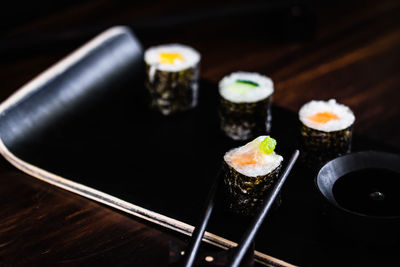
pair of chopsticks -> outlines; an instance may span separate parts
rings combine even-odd
[[[228,266],[236,267],[239,266],[247,252],[256,235],[271,207],[286,179],[294,165],[299,155],[299,151],[295,150],[285,169],[267,198],[264,205],[252,222],[243,237],[238,246],[234,248],[234,252],[230,257]],[[194,229],[191,240],[188,246],[188,251],[185,255],[183,261],[184,262],[183,266],[188,267],[193,266],[201,241],[215,204],[215,196],[220,183],[220,171],[219,171],[207,197],[207,204],[200,221]]]

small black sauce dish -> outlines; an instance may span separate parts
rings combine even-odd
[[[364,151],[345,155],[332,160],[325,164],[320,170],[315,180],[317,188],[325,200],[329,223],[336,231],[356,240],[378,244],[387,243],[400,242],[400,155],[383,152],[371,151]]]

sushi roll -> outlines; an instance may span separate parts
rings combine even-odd
[[[229,208],[236,213],[243,215],[253,215],[262,207],[266,195],[271,191],[274,184],[277,180],[281,168],[283,157],[275,153],[276,140],[268,136],[260,136],[241,147],[235,148],[229,151],[224,155],[223,168],[223,177],[225,186],[229,201]]]
[[[166,115],[192,108],[197,105],[198,91],[198,82],[200,55],[197,51],[190,47],[179,44],[169,44],[151,47],[145,51],[144,58],[146,65],[146,86],[151,94],[152,102],[152,106],[160,110],[162,114]]]
[[[219,83],[220,105],[219,113],[220,117],[220,123],[222,131],[229,137],[235,140],[247,140],[255,137],[259,135],[269,133],[271,126],[271,102],[274,89],[273,83],[271,79],[258,73],[240,72],[235,72],[223,78]]]
[[[330,160],[351,151],[351,145],[353,124],[355,120],[355,117],[352,111],[346,106],[338,103],[333,99],[326,101],[311,101],[302,106],[299,112],[299,119],[301,122],[301,147],[304,153],[303,154],[305,160],[309,165],[313,165],[318,167]]]

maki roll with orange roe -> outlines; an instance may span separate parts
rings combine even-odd
[[[301,146],[303,157],[309,165],[314,165],[317,167],[336,157],[340,156],[351,151],[351,144],[353,128],[355,117],[352,111],[346,106],[338,103],[333,99],[326,101],[311,101],[302,106],[299,112],[299,119],[301,122]]]
[[[158,109],[162,114],[167,115],[193,108],[197,105],[198,97],[198,82],[199,72],[200,54],[191,47],[179,44],[169,44],[152,47],[146,50],[144,57],[146,65],[146,86],[150,93],[152,98],[152,106]]]
[[[232,211],[244,215],[253,215],[262,207],[266,195],[271,191],[274,184],[277,180],[282,164],[283,157],[275,153],[276,140],[268,136],[260,136],[241,147],[235,148],[227,152],[224,156],[223,176],[229,200],[229,206]]]

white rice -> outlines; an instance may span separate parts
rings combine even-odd
[[[355,117],[352,111],[346,106],[342,104],[337,103],[335,99],[331,99],[328,101],[316,101],[314,100],[307,103],[302,106],[299,112],[299,118],[302,123],[307,127],[321,131],[328,132],[337,131],[345,129],[352,125],[355,121]],[[317,123],[313,121],[308,119],[308,117],[321,112],[330,112],[338,116],[340,118],[337,120],[331,120],[323,124]]]
[[[165,45],[161,45],[148,48],[145,52],[144,57],[145,62],[152,67],[160,71],[175,72],[181,71],[194,66],[199,63],[200,59],[200,54],[194,49],[188,46],[180,44],[167,44]],[[183,56],[183,61],[177,61],[172,64],[160,64],[159,59],[159,53],[178,53]]]
[[[270,154],[266,154],[261,151],[260,147],[260,143],[264,140],[266,136],[260,136],[252,141],[241,147],[235,148],[229,151],[224,155],[224,159],[227,164],[233,168],[238,172],[246,176],[251,177],[264,176],[270,173],[274,170],[282,163],[283,157],[273,152]],[[257,160],[258,164],[239,166],[232,160],[237,156],[241,154],[248,154],[248,153],[252,154],[255,159]]]
[[[236,72],[224,77],[219,84],[219,92],[222,97],[229,101],[236,103],[251,103],[259,101],[264,99],[268,97],[273,93],[274,89],[273,81],[269,78],[265,76],[261,75],[257,73],[243,72]],[[260,85],[251,90],[249,90],[244,94],[239,93],[232,90],[229,90],[229,86],[236,82],[238,80],[246,80],[254,82]]]

